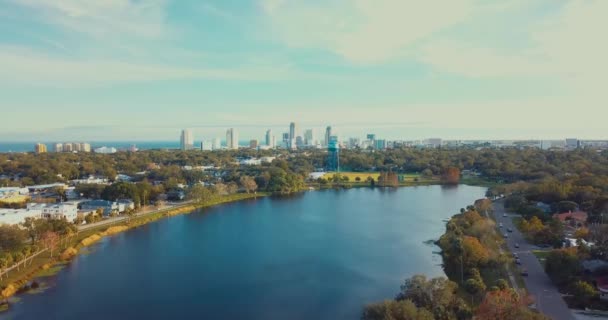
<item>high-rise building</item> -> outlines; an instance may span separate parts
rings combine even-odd
[[[329,146],[330,139],[332,135],[332,128],[333,127],[329,126],[326,128],[324,144],[325,146]]]
[[[377,150],[385,150],[387,147],[387,141],[383,139],[379,139],[375,140],[374,148]]]
[[[239,148],[238,141],[238,132],[233,128],[231,128],[227,130],[226,135],[226,143],[227,149],[235,150]]]
[[[219,138],[214,138],[213,141],[212,150],[220,150],[221,148],[221,139]]]
[[[265,141],[267,146],[270,148],[275,148],[276,142],[275,138],[272,134],[272,130],[270,129],[266,131]]]
[[[200,146],[201,151],[212,151],[213,149],[213,145],[212,141],[208,140],[202,140]]]
[[[257,149],[258,147],[258,141],[257,139],[254,139],[250,140],[249,148],[250,147],[252,149]]]
[[[311,146],[315,145],[316,143],[314,135],[314,130],[312,129],[307,129],[305,132],[304,137],[304,141],[306,145]]]
[[[298,134],[297,129],[298,131],[297,124],[294,122],[290,123],[289,139],[296,139],[296,138]]]
[[[367,140],[373,141],[376,140],[376,135],[374,134],[367,134]]]
[[[63,151],[66,152],[71,152],[75,151],[73,149],[73,144],[71,143],[65,143],[63,146]]]
[[[39,153],[38,154],[42,153],[46,153],[47,151],[47,147],[46,145],[41,143],[37,143],[35,146],[35,153]]]
[[[57,152],[63,152],[63,143],[55,143],[54,147],[54,151]]]
[[[80,151],[83,152],[91,152],[91,145],[88,143],[80,143]]]
[[[188,150],[193,148],[194,144],[192,133],[189,129],[183,129],[181,133],[180,142],[180,149],[183,150]]]

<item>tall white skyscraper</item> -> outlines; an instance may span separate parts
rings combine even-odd
[[[275,148],[276,144],[276,141],[275,136],[272,135],[272,130],[270,129],[266,131],[265,141],[267,146],[270,148]]]
[[[307,129],[305,132],[304,136],[305,144],[309,146],[315,145],[314,129]]]
[[[212,150],[220,150],[221,148],[221,139],[219,138],[214,138],[213,141]]]
[[[238,149],[239,144],[238,143],[238,133],[234,128],[230,128],[229,130],[228,128],[226,135],[226,139],[227,149],[234,149],[234,150]]]
[[[182,150],[188,150],[193,148],[194,143],[192,133],[189,129],[183,129],[181,133],[180,144],[181,151]]]

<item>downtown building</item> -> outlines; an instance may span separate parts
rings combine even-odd
[[[226,145],[227,149],[232,150],[238,150],[239,146],[238,139],[238,132],[233,128],[231,128],[227,130],[226,135]]]
[[[192,133],[189,129],[183,129],[181,133],[180,140],[180,149],[183,150],[188,150],[192,149],[194,145],[194,141]]]

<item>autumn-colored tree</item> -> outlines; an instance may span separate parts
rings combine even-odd
[[[483,198],[475,201],[474,205],[477,211],[482,212],[488,211],[492,211],[493,209],[493,204],[491,200],[487,198]]]
[[[455,167],[449,167],[444,173],[442,176],[442,180],[444,184],[448,184],[455,185],[460,183],[460,169]]]
[[[59,237],[58,234],[52,231],[48,231],[41,235],[41,241],[42,243],[50,252],[51,257],[53,257],[53,252],[57,245],[59,241]]]
[[[538,217],[534,216],[528,220],[528,230],[526,230],[532,234],[533,234],[537,233],[543,230],[545,227],[543,223]]]
[[[464,264],[470,267],[475,267],[484,266],[488,261],[490,257],[489,250],[481,244],[477,238],[469,236],[464,236],[463,238],[462,245],[464,253]]]
[[[513,319],[524,320],[541,320],[546,318],[540,314],[534,312],[529,309],[528,306],[533,301],[530,297],[518,295],[515,291],[508,289],[504,290],[500,290],[487,293],[483,301],[479,306],[475,314],[475,319],[486,320],[509,320]]]
[[[588,229],[584,227],[577,229],[574,234],[574,238],[579,239],[583,239],[588,240],[589,238],[590,233],[589,229]]]
[[[248,176],[241,176],[239,181],[241,185],[245,190],[247,193],[254,192],[257,190],[258,186],[254,179],[252,177]]]

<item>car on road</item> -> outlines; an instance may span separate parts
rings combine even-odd
[[[507,228],[507,232],[511,233],[514,231],[510,228]]]
[[[503,213],[503,218],[506,218],[507,216],[507,214],[505,213]]]
[[[516,258],[515,261],[515,262],[517,265],[521,265],[522,264],[520,258]]]
[[[521,272],[521,276],[527,277],[528,275],[528,271],[526,269],[522,269]]]
[[[518,258],[518,254],[514,252],[513,255],[514,258]]]
[[[506,233],[504,234],[503,235],[503,236],[505,239],[508,238],[508,234]]]
[[[499,223],[499,228],[503,228],[503,223]]]
[[[519,244],[517,243],[515,243],[514,246],[516,248],[520,248]]]

